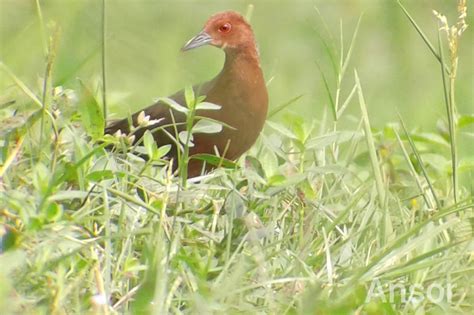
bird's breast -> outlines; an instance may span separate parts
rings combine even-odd
[[[221,154],[226,150],[226,158],[231,159],[236,159],[251,147],[255,142],[263,127],[267,112],[268,101],[267,92],[265,86],[258,85],[252,80],[239,85],[234,82],[227,84],[225,89],[215,86],[216,89],[211,89],[207,96],[206,101],[220,105],[222,109],[214,111],[203,111],[197,114],[202,116],[211,118],[224,123],[232,128],[224,127],[222,131],[218,134],[205,135],[203,134],[195,136],[196,143],[200,143],[204,146],[211,144],[213,146],[205,149],[213,154],[215,145]]]

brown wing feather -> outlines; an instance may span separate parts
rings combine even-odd
[[[132,115],[132,121],[135,126],[137,125],[137,118],[140,112],[144,111],[145,115],[149,115],[152,120],[161,120],[157,123],[146,128],[140,128],[133,133],[135,136],[135,143],[141,138],[146,130],[153,130],[163,125],[163,129],[156,130],[153,134],[155,140],[158,146],[170,144],[172,145],[172,149],[168,155],[171,159],[177,155],[175,141],[169,136],[176,137],[176,131],[179,132],[185,129],[184,122],[187,120],[185,114],[174,110],[162,102],[159,101],[138,112],[137,112]],[[115,134],[119,129],[124,133],[130,133],[129,118],[124,118],[124,119],[113,121],[105,128],[105,134]],[[206,95],[213,85],[213,81],[210,81],[203,84],[194,86],[193,89],[196,95]],[[182,106],[186,106],[184,90],[181,90],[170,96],[171,100],[172,99]],[[177,124],[173,127],[173,120]]]

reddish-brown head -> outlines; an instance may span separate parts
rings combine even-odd
[[[242,15],[234,11],[225,11],[214,15],[209,18],[201,32],[187,42],[182,49],[184,51],[188,50],[209,44],[227,50],[237,50],[244,49],[250,45],[255,45],[253,33],[251,28]]]

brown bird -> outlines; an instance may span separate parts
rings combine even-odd
[[[255,142],[262,129],[266,118],[268,105],[268,96],[263,74],[260,65],[258,52],[252,28],[239,13],[232,11],[226,11],[211,16],[206,23],[203,30],[185,44],[181,50],[185,51],[206,45],[210,45],[220,48],[225,52],[225,61],[223,69],[213,80],[192,87],[197,95],[205,95],[205,101],[222,106],[219,110],[198,110],[197,115],[211,118],[229,125],[234,128],[224,127],[220,132],[211,134],[201,133],[192,134],[194,146],[190,148],[189,156],[202,153],[213,154],[217,152],[230,160],[235,160],[248,150]],[[177,134],[175,128],[180,132],[185,129],[186,116],[182,113],[172,109],[161,101],[144,109],[145,115],[149,115],[151,119],[160,119],[158,123],[147,128],[154,129],[163,125],[171,125],[175,122],[175,127],[165,127],[166,132],[159,130],[154,132],[153,136],[158,146],[172,144],[172,149],[169,154],[169,158],[177,158],[177,149],[174,140],[169,136]],[[199,176],[202,172],[211,170],[213,166],[207,165],[204,168],[202,160],[191,159],[188,168],[188,177]],[[113,134],[120,130],[124,133],[130,133],[128,118],[111,123],[104,131],[108,134]],[[180,104],[186,107],[184,91],[180,91],[169,97]],[[143,135],[145,130],[142,128],[134,132],[136,142]],[[132,122],[136,127],[139,111],[132,115]]]

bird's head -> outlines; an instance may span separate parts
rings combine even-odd
[[[249,45],[255,45],[253,33],[250,25],[246,21],[242,15],[234,11],[225,11],[211,16],[206,23],[202,31],[188,41],[182,49],[184,51],[210,44],[226,51],[243,49]]]

